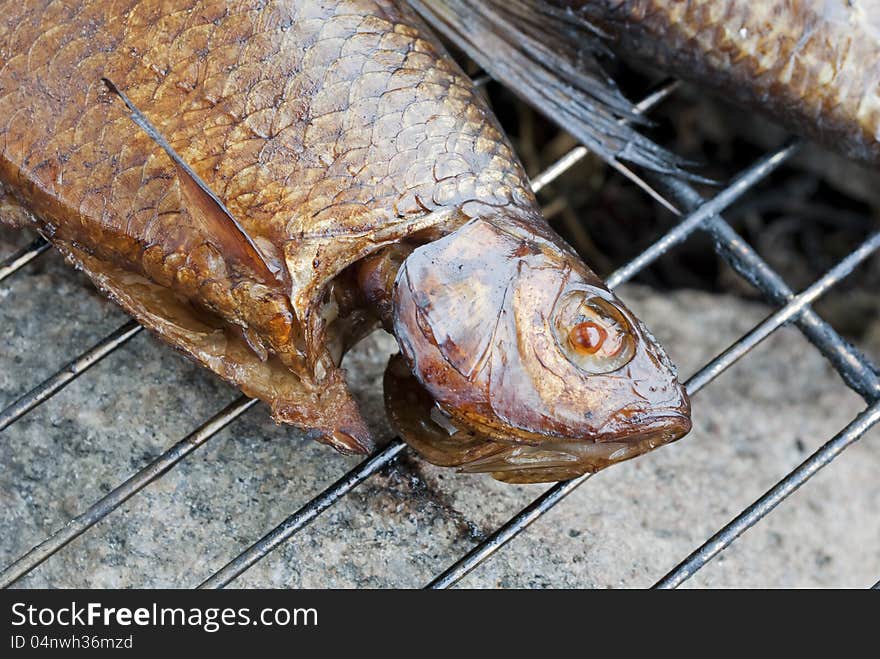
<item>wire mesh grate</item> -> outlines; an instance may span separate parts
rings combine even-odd
[[[868,407],[837,434],[692,553],[655,585],[660,588],[676,587],[687,580],[880,421],[880,377],[876,368],[812,309],[811,304],[880,249],[880,233],[874,234],[803,292],[796,295],[723,218],[720,213],[793,156],[801,143],[793,140],[755,162],[708,201],[686,182],[666,177],[652,177],[653,196],[663,199],[663,205],[683,216],[679,224],[606,280],[611,289],[620,285],[697,232],[708,233],[719,255],[754,288],[779,309],[699,370],[685,385],[693,396],[779,328],[793,323],[833,366],[847,386],[864,398]],[[0,572],[0,586],[8,588],[177,464],[257,403],[242,395],[68,523]],[[222,588],[275,550],[378,471],[395,460],[407,447],[397,438],[386,447],[363,461],[204,581],[199,588]],[[552,486],[427,585],[431,588],[446,588],[456,584],[590,478],[589,474]],[[0,432],[42,403],[138,334],[144,328],[130,320],[66,365],[62,369],[0,411]],[[48,242],[39,238],[29,246],[0,263],[0,282],[13,274],[48,250]],[[531,181],[536,193],[588,154],[586,148],[578,146]],[[638,104],[639,111],[647,111],[672,94],[678,84],[673,81],[665,83]]]

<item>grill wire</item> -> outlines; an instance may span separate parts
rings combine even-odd
[[[682,218],[667,234],[606,279],[610,289],[619,286],[696,232],[708,232],[719,255],[778,309],[705,366],[685,383],[690,396],[697,393],[779,328],[793,323],[835,368],[846,385],[863,398],[868,406],[843,429],[699,547],[655,584],[654,588],[675,588],[687,580],[880,421],[880,376],[871,362],[814,312],[810,305],[880,248],[880,232],[874,234],[803,292],[796,295],[719,214],[796,154],[801,142],[793,139],[744,170],[713,198],[707,201],[684,180],[651,175],[652,193]],[[0,587],[9,587],[168,471],[256,404],[256,400],[241,396],[28,552],[0,572]],[[386,447],[363,461],[204,581],[198,588],[222,588],[284,543],[371,476],[390,463],[407,447],[397,438]],[[589,474],[553,485],[426,586],[430,588],[449,588],[485,561],[590,478]],[[143,330],[136,322],[130,320],[0,412],[0,432],[45,401]],[[49,244],[41,237],[0,264],[0,283],[48,250]],[[589,153],[580,145],[531,181],[536,194]],[[673,94],[678,83],[669,80],[635,106],[643,113]]]

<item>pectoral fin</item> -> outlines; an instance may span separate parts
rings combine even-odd
[[[190,215],[196,222],[200,230],[227,258],[254,273],[267,285],[271,285],[277,281],[276,273],[270,267],[256,246],[227,209],[195,176],[191,169],[175,161],[175,165],[181,190],[186,203],[186,208]]]
[[[123,101],[130,113],[131,118],[168,156],[174,163],[186,209],[205,238],[221,251],[226,258],[253,273],[267,285],[278,283],[278,271],[270,266],[250,237],[219,198],[179,155],[149,120],[111,80],[103,79],[107,87]]]

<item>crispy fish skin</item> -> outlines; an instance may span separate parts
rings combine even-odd
[[[524,174],[498,126],[468,80],[405,3],[388,0],[301,1],[86,0],[66,2],[0,1],[0,179],[35,227],[113,298],[155,333],[252,395],[271,403],[274,418],[313,429],[317,438],[345,451],[364,452],[370,449],[370,437],[325,342],[329,326],[340,313],[331,282],[346,267],[380,248],[416,233],[442,232],[489,207],[524,217],[535,205]],[[260,264],[230,255],[228,241],[206,229],[206,215],[169,156],[131,120],[127,109],[101,79],[121,90],[226,206],[276,275],[268,280]],[[5,218],[21,225],[21,212]]]
[[[550,4],[570,9],[606,33],[613,50],[623,56],[635,57],[671,74],[696,83],[742,105],[763,112],[799,134],[807,135],[847,156],[876,165],[880,160],[880,0],[625,0],[550,0]]]

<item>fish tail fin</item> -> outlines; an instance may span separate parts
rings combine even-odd
[[[648,123],[602,68],[598,56],[611,56],[606,46],[607,34],[584,18],[564,11],[543,0],[486,0],[476,3],[465,0],[409,0],[410,4],[435,28],[461,48],[486,71],[577,138],[589,149],[620,171],[622,160],[656,172],[690,178],[694,177],[684,168],[692,164],[656,144],[632,127]]]

